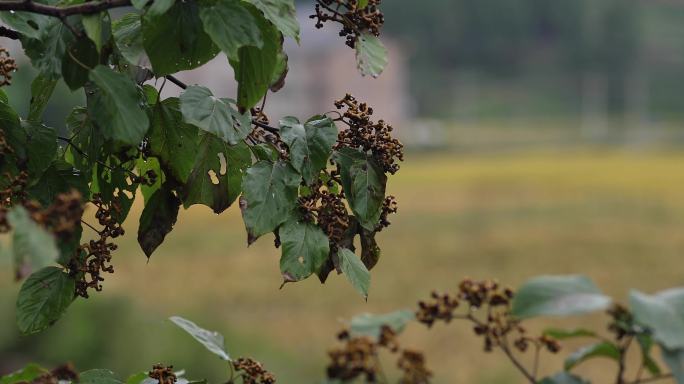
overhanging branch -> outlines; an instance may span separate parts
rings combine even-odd
[[[5,1],[0,1],[0,11],[22,11],[50,16],[61,18],[79,14],[94,14],[108,9],[127,6],[131,5],[131,0],[101,0],[63,7],[46,5],[29,0],[9,0]]]

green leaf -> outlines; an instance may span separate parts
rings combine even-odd
[[[364,336],[368,336],[375,339],[379,338],[383,326],[387,326],[393,330],[397,334],[402,332],[407,324],[415,319],[415,315],[413,311],[407,310],[399,310],[397,311],[380,315],[375,315],[367,313],[355,316],[350,323],[350,330],[353,335]]]
[[[108,12],[101,12],[96,14],[84,15],[82,17],[82,23],[87,37],[95,44],[97,52],[101,52],[102,48],[109,40],[111,36],[111,21]]]
[[[130,13],[113,22],[112,31],[116,46],[124,58],[130,63],[134,65],[139,65],[143,60],[146,55],[143,45],[143,38],[141,20],[140,14]]]
[[[251,163],[251,156],[248,146],[243,143],[231,146],[213,135],[204,133],[201,138],[196,159],[185,186],[185,192],[182,198],[185,208],[195,204],[203,204],[211,208],[217,214],[222,212],[230,206],[240,194],[242,178],[244,171]]]
[[[273,79],[277,70],[283,70],[279,62],[279,55],[282,49],[282,35],[273,25],[264,19],[256,9],[248,8],[258,23],[263,43],[262,47],[245,46],[238,49],[238,60],[230,60],[230,64],[234,69],[235,79],[238,83],[238,105],[243,108],[249,109],[256,105],[264,96],[272,84]]]
[[[138,242],[146,255],[149,258],[157,247],[163,242],[167,234],[171,232],[176,222],[181,201],[176,196],[170,188],[164,186],[157,190],[146,203],[143,211],[140,217],[140,223],[138,233]]]
[[[53,18],[48,23],[42,26],[40,34],[38,38],[27,38],[22,40],[24,51],[31,60],[34,67],[47,77],[51,79],[58,79],[62,73],[62,60],[68,47],[74,39],[74,37],[70,30],[60,22],[58,18]]]
[[[369,75],[376,78],[382,73],[388,62],[387,51],[380,40],[375,36],[366,32],[359,36],[355,44],[357,65],[362,75]]]
[[[661,369],[652,357],[651,354],[651,350],[654,343],[651,335],[644,333],[637,333],[636,338],[640,347],[642,358],[642,365],[653,375],[657,375],[661,374]]]
[[[241,114],[231,105],[231,100],[227,99],[220,99],[214,96],[210,90],[201,86],[189,86],[180,97],[180,107],[185,122],[194,125],[203,130],[214,134],[223,140],[234,145],[246,138],[249,134],[251,130],[251,114],[248,112]]]
[[[342,148],[333,154],[334,161],[338,164],[343,188],[352,210],[360,224],[369,231],[375,231],[380,215],[385,192],[387,177],[373,159],[356,149]]]
[[[155,16],[162,15],[168,11],[174,4],[177,0],[154,0],[148,10],[146,14],[151,16]]]
[[[166,182],[166,175],[162,169],[158,159],[155,157],[148,157],[146,160],[141,157],[136,162],[136,170],[138,175],[143,175],[152,170],[157,176],[155,182],[151,185],[140,184],[140,190],[143,195],[145,204],[149,201],[153,194],[159,190],[164,182]]]
[[[602,294],[588,277],[576,275],[568,275],[566,276],[541,276],[530,279],[519,289],[513,300],[512,307],[512,314],[519,318],[526,318],[538,316],[562,316],[582,314],[604,309],[613,301],[608,297]]]
[[[23,127],[26,131],[27,135],[27,168],[32,179],[38,179],[43,173],[49,167],[56,156],[58,147],[57,140],[57,135],[54,129],[36,122],[24,122]]]
[[[39,39],[46,34],[49,27],[55,24],[55,19],[49,16],[28,12],[11,12],[0,12],[0,18],[4,22],[11,28],[19,32],[28,38],[35,39]]]
[[[337,254],[339,259],[340,267],[343,272],[354,288],[367,300],[370,283],[370,273],[359,257],[358,257],[351,251],[345,248],[341,248]]]
[[[35,379],[49,372],[47,370],[34,363],[30,363],[20,370],[11,373],[4,376],[0,377],[0,384],[7,384],[30,383]]]
[[[232,361],[226,350],[224,344],[224,338],[220,333],[213,331],[209,331],[198,326],[193,322],[178,316],[174,316],[169,318],[173,323],[180,327],[193,337],[211,352],[217,355],[222,359],[228,361]]]
[[[30,198],[38,200],[44,206],[48,206],[53,202],[57,194],[67,192],[73,189],[77,190],[83,195],[84,199],[88,199],[90,195],[88,185],[88,181],[84,174],[75,169],[70,163],[58,158],[50,166],[43,174],[39,180],[27,190]]]
[[[135,374],[128,377],[128,379],[124,382],[127,384],[142,384],[143,380],[150,379],[149,375],[145,372],[141,372],[136,374]],[[158,379],[157,382],[158,384]]]
[[[332,120],[323,116],[316,116],[304,124],[299,123],[297,119],[293,117],[286,117],[280,121],[281,137],[283,141],[287,144],[290,150],[290,160],[292,165],[303,177],[308,186],[318,179],[320,171],[326,167],[329,158],[332,152],[332,148],[337,139],[338,132],[337,128]]]
[[[282,161],[275,162],[259,161],[247,170],[243,178],[243,194],[240,204],[244,221],[248,232],[248,243],[250,244],[263,234],[271,232],[287,220],[296,205],[298,190],[301,178],[289,164]]]
[[[282,245],[282,255],[280,261],[280,267],[281,273],[285,281],[290,282],[299,281],[305,279],[317,271],[326,260],[330,251],[328,238],[318,226],[309,222],[300,222],[296,218],[292,217],[280,227],[279,234]]]
[[[265,17],[274,24],[283,35],[294,39],[299,43],[299,37],[300,27],[296,15],[296,10],[294,0],[247,0],[251,3],[255,5],[258,9],[262,11]]]
[[[675,307],[664,298],[656,295],[649,295],[633,290],[630,294],[630,306],[635,319],[639,323],[651,329],[656,340],[668,349],[676,349],[684,347],[684,320],[680,315]]]
[[[579,364],[589,359],[599,357],[605,357],[619,362],[621,355],[620,349],[615,344],[608,342],[602,342],[586,346],[576,351],[566,358],[564,365],[564,370],[570,370]]]
[[[238,0],[220,0],[200,7],[200,17],[203,23],[205,32],[210,36],[214,42],[230,59],[238,60],[238,49],[244,46],[253,46],[259,48],[263,47],[260,28],[251,12],[246,9],[243,2]]]
[[[15,269],[17,278],[22,278],[32,272],[51,265],[55,264],[59,256],[59,252],[54,237],[30,218],[29,214],[22,206],[16,206],[7,214],[7,218],[13,229],[12,238],[12,251],[15,262]]]
[[[39,332],[47,328],[59,319],[74,299],[75,281],[71,278],[58,267],[46,267],[32,274],[23,284],[17,297],[17,320],[19,328],[22,334],[30,334]]]
[[[367,7],[369,1],[367,0],[358,0],[357,4],[357,8],[359,9],[363,9]]]
[[[204,64],[216,56],[219,51],[210,38],[204,31],[202,23],[199,17],[199,5],[194,1],[178,1],[163,15],[146,14],[142,20],[143,44],[152,65],[155,75],[159,77],[185,70],[196,68]]]
[[[41,121],[43,112],[48,103],[51,96],[57,83],[57,80],[49,78],[40,73],[31,83],[31,99],[29,108],[28,119],[30,121]]]
[[[571,374],[567,372],[561,372],[551,377],[547,377],[541,380],[538,384],[590,384],[590,382],[585,380],[578,376]]]
[[[128,77],[120,73],[115,72],[107,67],[100,65],[90,72],[90,80],[94,82],[98,88],[89,100],[88,107],[89,115],[100,128],[106,138],[117,140],[130,145],[136,145],[140,143],[148,129],[149,125],[148,117],[141,108],[142,98],[135,85]]]
[[[185,183],[191,172],[198,152],[199,134],[198,128],[183,121],[178,98],[170,98],[154,105],[149,140],[151,152],[159,158],[165,169],[169,170],[172,176],[180,182]]]
[[[684,384],[684,349],[670,350],[666,348],[661,348],[662,356],[665,363],[669,368],[673,376],[678,384]]]
[[[79,384],[121,384],[121,381],[117,379],[111,371],[103,369],[95,369],[82,372],[79,376]]]
[[[5,103],[5,104],[9,102],[9,100],[5,92],[1,89],[0,90],[0,102]]]
[[[543,335],[559,340],[563,340],[572,338],[587,337],[592,338],[598,335],[594,332],[589,330],[583,329],[574,329],[572,330],[558,329],[553,328],[544,330]]]
[[[83,87],[88,80],[89,71],[98,64],[99,56],[95,45],[88,37],[84,36],[70,43],[63,57],[61,66],[63,79],[67,85],[72,91],[77,89]]]

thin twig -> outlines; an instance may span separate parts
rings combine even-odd
[[[513,354],[508,346],[508,344],[505,337],[503,339],[503,343],[500,344],[500,347],[509,359],[514,365],[526,378],[530,383],[534,384],[537,382],[535,376],[528,371]]]
[[[31,0],[6,0],[0,2],[0,11],[22,11],[50,16],[61,18],[78,14],[82,15],[93,14],[112,8],[131,6],[131,0],[105,0],[89,2],[68,6],[53,6],[35,2]]]
[[[186,90],[188,86],[183,82],[177,78],[172,75],[166,75],[165,78],[182,89]]]

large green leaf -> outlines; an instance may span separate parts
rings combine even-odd
[[[200,327],[191,321],[178,316],[169,317],[173,323],[180,327],[184,330],[211,352],[215,354],[225,361],[232,361],[226,350],[224,344],[224,338],[220,333],[213,331],[209,331]]]
[[[238,48],[245,46],[253,46],[259,48],[263,48],[263,42],[261,38],[261,31],[253,14],[246,9],[243,2],[238,0],[219,0],[215,2],[201,5],[200,10],[200,17],[203,23],[205,32],[210,35],[215,44],[231,59],[238,60]]]
[[[114,71],[105,66],[99,65],[89,73],[90,80],[97,85],[97,89],[89,100],[88,105],[89,115],[100,128],[106,138],[117,140],[132,145],[138,145],[142,140],[149,127],[149,121],[147,116],[141,108],[142,98],[134,83],[125,75]]]
[[[375,36],[368,33],[363,33],[357,40],[355,45],[357,65],[360,72],[364,75],[369,75],[373,77],[378,77],[384,70],[388,62],[387,51],[380,40]]]
[[[132,64],[139,65],[146,54],[143,45],[143,38],[141,22],[141,15],[134,13],[130,13],[113,22],[112,27],[112,32],[116,46],[125,59]]]
[[[204,31],[199,14],[199,7],[196,1],[177,1],[164,15],[156,15],[146,14],[142,20],[143,44],[151,63],[156,76],[162,76],[199,67],[215,57],[219,50],[208,35]]]
[[[153,113],[149,135],[149,142],[152,154],[158,157],[166,170],[170,171],[173,177],[180,182],[185,183],[192,170],[194,162],[198,152],[199,136],[198,128],[183,121],[178,98],[169,98],[153,106]]]
[[[41,27],[39,36],[35,38],[26,38],[22,39],[25,54],[31,59],[33,66],[45,76],[51,79],[56,79],[60,77],[62,72],[62,60],[65,54],[66,49],[75,38],[69,29],[61,22],[57,18],[53,18]]]
[[[52,94],[57,83],[57,80],[49,78],[42,74],[40,74],[31,82],[31,97],[28,116],[28,120],[33,121],[41,121],[43,112]]]
[[[74,168],[70,163],[58,158],[52,162],[50,166],[42,175],[38,181],[27,190],[30,198],[35,199],[44,206],[50,205],[54,200],[57,194],[68,192],[73,189],[78,190],[86,200],[90,196],[88,184],[88,179],[85,174]]]
[[[340,267],[343,272],[354,288],[367,300],[370,284],[370,273],[359,257],[357,256],[351,251],[345,248],[340,248],[337,253],[339,260]]]
[[[364,228],[359,228],[358,232],[360,236],[361,250],[361,259],[365,266],[370,270],[377,264],[381,255],[381,250],[377,243],[377,240],[375,239],[376,233],[375,231],[370,231]]]
[[[104,369],[95,369],[82,372],[79,376],[79,384],[121,384],[121,381],[117,379],[111,371]]]
[[[20,278],[24,277],[33,271],[55,264],[59,256],[59,251],[53,236],[31,219],[27,211],[22,206],[16,206],[8,213],[7,218],[13,229],[12,238],[12,251],[15,264],[16,276]]]
[[[30,334],[42,331],[58,320],[73,300],[75,288],[75,280],[72,279],[58,267],[46,267],[31,275],[23,284],[17,297],[17,321],[19,329],[23,334]]]
[[[149,258],[157,247],[163,242],[165,237],[172,229],[176,222],[181,201],[176,196],[170,188],[163,186],[155,192],[146,203],[143,211],[140,217],[140,223],[138,231],[138,242],[146,255]]]
[[[62,60],[61,68],[64,81],[72,91],[77,89],[83,87],[88,80],[89,71],[98,64],[99,56],[96,46],[87,36],[82,36],[68,45]]]
[[[649,295],[634,290],[630,294],[630,306],[636,321],[641,324],[651,329],[656,340],[670,350],[684,348],[684,319],[672,301],[668,301],[667,296]]]
[[[82,17],[82,23],[87,37],[95,44],[97,52],[101,51],[103,46],[108,42],[112,35],[111,20],[108,12],[102,12],[83,16]]]
[[[39,39],[47,33],[48,33],[49,27],[60,21],[52,17],[29,12],[5,11],[7,12],[0,12],[0,19],[11,28],[18,31],[27,38],[35,39]]]
[[[249,134],[251,130],[251,116],[249,112],[241,114],[231,105],[231,100],[227,99],[222,99],[215,97],[209,89],[201,86],[189,86],[180,97],[181,111],[185,122],[196,126],[203,130],[214,134],[223,140],[231,144],[236,144],[246,138]]]
[[[326,260],[330,251],[328,238],[318,226],[309,222],[301,222],[294,217],[292,217],[279,228],[279,235],[282,245],[282,255],[280,261],[280,266],[281,274],[287,282],[298,281],[305,279],[317,271]]]
[[[211,208],[216,213],[220,213],[227,209],[240,194],[243,172],[251,163],[251,154],[247,145],[243,143],[235,145],[229,145],[214,135],[205,133],[201,138],[196,159],[185,186],[185,192],[182,198],[185,208],[195,204],[203,204]]]
[[[350,323],[350,330],[354,335],[367,336],[377,339],[380,336],[383,325],[390,328],[396,333],[401,333],[409,322],[414,320],[415,316],[414,312],[410,310],[399,310],[397,311],[380,315],[375,315],[367,313],[355,316]]]
[[[36,122],[31,122],[25,121],[22,127],[26,130],[27,138],[27,167],[31,178],[35,180],[40,177],[45,170],[51,165],[57,154],[57,135],[55,129]]]
[[[332,152],[332,148],[337,139],[338,131],[333,121],[329,118],[322,116],[317,116],[302,124],[295,117],[286,117],[280,121],[281,137],[283,141],[287,144],[290,150],[290,160],[292,165],[303,177],[306,183],[310,185],[317,180],[321,170],[325,168],[328,160]]]
[[[49,372],[47,370],[34,363],[30,363],[20,370],[11,373],[0,377],[0,384],[7,384],[30,383],[35,379]]]
[[[670,369],[671,372],[677,383],[678,384],[684,384],[684,349],[680,349],[670,350],[666,348],[661,348],[662,356],[665,363]]]
[[[264,16],[274,24],[283,35],[294,39],[299,43],[299,37],[300,27],[296,17],[296,10],[294,0],[247,0],[263,12]]]
[[[525,318],[539,316],[563,316],[587,313],[604,309],[611,303],[611,299],[600,292],[590,279],[584,276],[571,275],[567,276],[541,276],[530,279],[520,287],[513,300],[512,307],[512,314],[519,318]]]
[[[263,43],[262,47],[247,46],[241,47],[238,51],[238,59],[229,61],[235,72],[235,78],[238,83],[238,105],[243,108],[248,109],[256,105],[264,96],[272,84],[278,70],[282,71],[284,67],[280,63],[280,54],[282,50],[282,35],[273,25],[264,19],[256,9],[248,8],[259,25]]]
[[[582,362],[583,362],[592,358],[603,357],[619,361],[621,357],[620,349],[613,342],[601,342],[595,344],[589,345],[579,349],[566,358],[564,365],[564,370],[570,370]]]
[[[259,161],[248,169],[243,179],[243,194],[240,204],[244,220],[248,233],[248,242],[252,243],[260,236],[274,230],[289,218],[292,211],[296,205],[298,190],[301,178],[289,164],[282,161],[273,162],[267,161]]]

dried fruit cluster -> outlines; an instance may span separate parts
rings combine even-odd
[[[326,183],[320,180],[308,187],[310,191],[309,195],[301,196],[298,200],[298,206],[303,219],[307,221],[316,223],[328,237],[332,247],[336,247],[342,240],[350,224],[350,218],[346,207],[343,201],[344,197],[344,191],[335,192],[332,189],[334,185],[333,180],[334,175],[326,173],[328,180]]]
[[[403,161],[403,144],[397,139],[392,136],[393,127],[381,119],[376,123],[371,120],[373,109],[365,103],[357,101],[352,95],[348,94],[343,98],[334,102],[337,109],[346,109],[342,115],[341,120],[347,124],[349,128],[340,132],[337,147],[349,147],[359,149],[368,154],[372,155],[375,160],[383,169],[385,173],[395,174],[399,169],[398,161]]]
[[[153,379],[157,380],[159,384],[173,384],[177,382],[177,377],[173,370],[173,366],[165,366],[161,364],[157,364],[153,365],[152,370],[148,372],[148,376]]]
[[[84,210],[82,194],[78,191],[73,189],[68,192],[56,195],[52,204],[44,209],[35,201],[26,202],[25,206],[31,214],[32,219],[52,233],[59,239],[66,240],[75,232],[82,218]]]
[[[250,358],[239,358],[232,362],[234,369],[238,372],[242,374],[243,384],[272,384],[276,382],[276,379],[274,375],[266,370],[261,363]]]
[[[17,70],[17,66],[15,60],[9,55],[9,51],[7,49],[0,47],[0,86],[11,85],[12,77],[12,73]]]
[[[28,173],[22,171],[17,176],[13,176],[9,173],[5,173],[3,176],[7,183],[6,187],[0,190],[0,233],[6,233],[10,231],[11,227],[8,221],[7,216],[8,210],[15,204],[23,204],[27,198],[25,190],[28,182]]]
[[[384,16],[379,7],[382,0],[368,0],[364,7],[359,0],[318,0],[315,6],[315,14],[310,16],[311,19],[316,19],[315,27],[321,29],[326,21],[333,21],[341,24],[342,28],[338,35],[346,38],[346,43],[349,47],[354,48],[361,34],[365,32],[376,36],[380,36],[380,31],[384,23]]]
[[[105,279],[100,275],[103,273],[113,273],[115,268],[110,264],[112,256],[111,253],[117,249],[117,245],[109,240],[119,237],[125,233],[119,222],[113,218],[113,211],[118,210],[116,203],[108,204],[103,201],[100,195],[95,194],[90,202],[97,207],[95,216],[103,229],[96,232],[99,236],[97,239],[81,245],[77,253],[70,263],[70,275],[77,277],[76,286],[76,295],[80,296],[84,298],[89,298],[88,289],[102,290],[101,282]]]
[[[431,326],[438,321],[443,321],[447,323],[454,319],[466,319],[474,324],[473,330],[475,334],[484,338],[484,351],[489,352],[498,347],[507,350],[509,346],[509,337],[514,339],[513,346],[521,352],[526,352],[530,343],[539,348],[543,347],[553,354],[560,350],[560,345],[556,340],[545,335],[537,337],[528,337],[519,320],[511,316],[510,305],[514,294],[511,289],[500,286],[497,282],[492,280],[474,281],[470,279],[464,279],[459,285],[457,294],[440,294],[436,292],[432,292],[430,300],[419,302],[416,317],[419,322]],[[463,302],[467,307],[464,314],[455,312]],[[476,317],[476,313],[480,311],[485,314],[483,318]]]
[[[376,342],[367,336],[352,337],[348,330],[343,331],[338,334],[338,340],[344,343],[344,347],[332,349],[328,353],[331,361],[327,368],[327,375],[329,379],[338,379],[346,382],[360,378],[371,383],[377,382],[378,376],[382,373],[379,357],[379,350],[384,349],[394,354],[399,353],[397,365],[403,374],[400,383],[405,384],[427,384],[433,374],[427,369],[425,359],[422,353],[407,349],[401,349],[396,337],[396,333],[389,326],[383,326]]]

